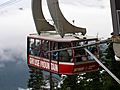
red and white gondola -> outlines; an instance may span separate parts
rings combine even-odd
[[[65,74],[70,75],[80,73],[95,71],[99,69],[99,67],[98,63],[91,58],[83,48],[71,48],[74,47],[79,46],[84,44],[87,43],[95,42],[99,39],[95,38],[89,39],[78,39],[72,36],[67,35],[63,38],[62,38],[58,35],[29,35],[27,38],[27,51],[28,57],[27,62],[28,60],[28,65],[31,66],[45,70],[55,73],[60,74]],[[95,46],[89,47],[86,48],[91,49],[91,52],[96,55],[97,58],[99,54],[99,53],[97,45],[93,45]],[[63,49],[66,48],[65,50],[60,50],[58,49]]]

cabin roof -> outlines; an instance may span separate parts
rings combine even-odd
[[[27,37],[33,38],[40,39],[53,41],[60,42],[69,42],[76,41],[80,41],[87,40],[85,41],[89,40],[87,41],[92,40],[97,40],[97,38],[89,36],[77,35],[66,35],[62,38],[60,35],[56,34],[39,34],[41,35],[35,34],[31,34]]]

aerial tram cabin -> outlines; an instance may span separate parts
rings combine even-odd
[[[89,55],[88,54],[84,49],[85,48],[73,48],[77,46],[81,46],[84,44],[93,43],[91,42],[95,42],[99,39],[95,38],[91,38],[93,39],[87,38],[88,39],[80,38],[82,39],[69,35],[67,35],[63,38],[60,37],[60,35],[42,35],[32,34],[27,37],[27,59],[28,65],[34,67],[45,70],[51,72],[59,74],[64,74],[69,75],[81,73],[95,71],[99,69],[99,66],[97,62]],[[88,49],[98,58],[99,58],[99,54],[98,47],[97,45],[93,45],[95,46],[85,47]]]
[[[30,34],[27,38],[27,61],[28,65],[34,67],[45,70],[51,72],[59,74],[65,74],[70,75],[80,73],[95,71],[99,69],[99,66],[96,61],[95,62],[91,56],[83,49],[85,48],[72,48],[75,47],[80,46],[94,42],[95,42],[99,39],[95,38],[87,38],[89,37],[83,38],[83,35],[87,34],[86,33],[86,28],[79,27],[75,26],[67,21],[61,11],[59,7],[59,3],[58,0],[47,0],[47,2],[48,8],[54,24],[53,25],[48,22],[44,17],[42,6],[42,0],[32,0],[32,8],[33,18],[35,23],[36,29],[38,34]],[[95,46],[87,47],[86,48],[88,49],[98,58],[99,53],[97,45],[93,45]],[[77,34],[81,33],[82,34],[80,37],[75,34]],[[54,33],[46,33],[48,32],[56,32]]]

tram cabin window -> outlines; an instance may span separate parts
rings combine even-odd
[[[51,42],[51,50],[58,50],[58,42]],[[51,58],[53,60],[58,60],[58,51],[54,52],[52,52],[51,55],[52,55]]]
[[[29,46],[30,46],[29,50],[30,54],[36,56],[41,57],[48,58],[48,53],[46,53],[49,49],[49,42],[45,40],[31,39],[30,38],[30,42]]]
[[[50,42],[46,40],[41,40],[42,42],[40,50],[41,50],[40,57],[46,58],[49,59],[49,56],[47,52],[49,49],[49,44]]]
[[[63,50],[59,52],[59,60],[63,62],[72,62],[72,49],[66,49],[68,50]],[[60,49],[67,48],[71,47],[71,43],[69,42],[59,42],[59,47],[58,48]]]
[[[31,55],[38,56],[39,50],[39,40],[34,39],[30,39],[30,43],[29,47],[30,45],[30,50],[29,50]]]
[[[96,46],[91,47],[89,48],[90,52],[98,58],[99,58],[99,54],[98,50]],[[93,60],[93,57],[89,56],[88,55],[89,60]]]
[[[79,48],[74,50],[75,54],[75,62],[87,61],[87,55],[84,49],[83,48]]]
[[[91,56],[87,55],[89,54],[83,49],[85,48],[78,48],[74,49],[74,56],[75,62],[79,62],[86,61],[93,60]],[[73,42],[73,45],[74,47],[79,46],[86,44],[89,44],[95,42],[97,40],[92,40],[90,41],[85,41],[77,42]],[[97,49],[92,50],[91,52],[96,56],[98,56],[97,45],[93,46]],[[88,48],[89,48],[89,47],[88,46]]]
[[[60,51],[59,56],[60,61],[67,62],[69,62],[69,55],[67,51],[68,50],[62,50],[64,51]]]

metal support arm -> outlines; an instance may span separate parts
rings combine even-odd
[[[92,56],[97,63],[108,72],[108,74],[120,84],[120,81],[112,72],[99,61],[89,50],[85,48],[85,50],[88,54]]]

